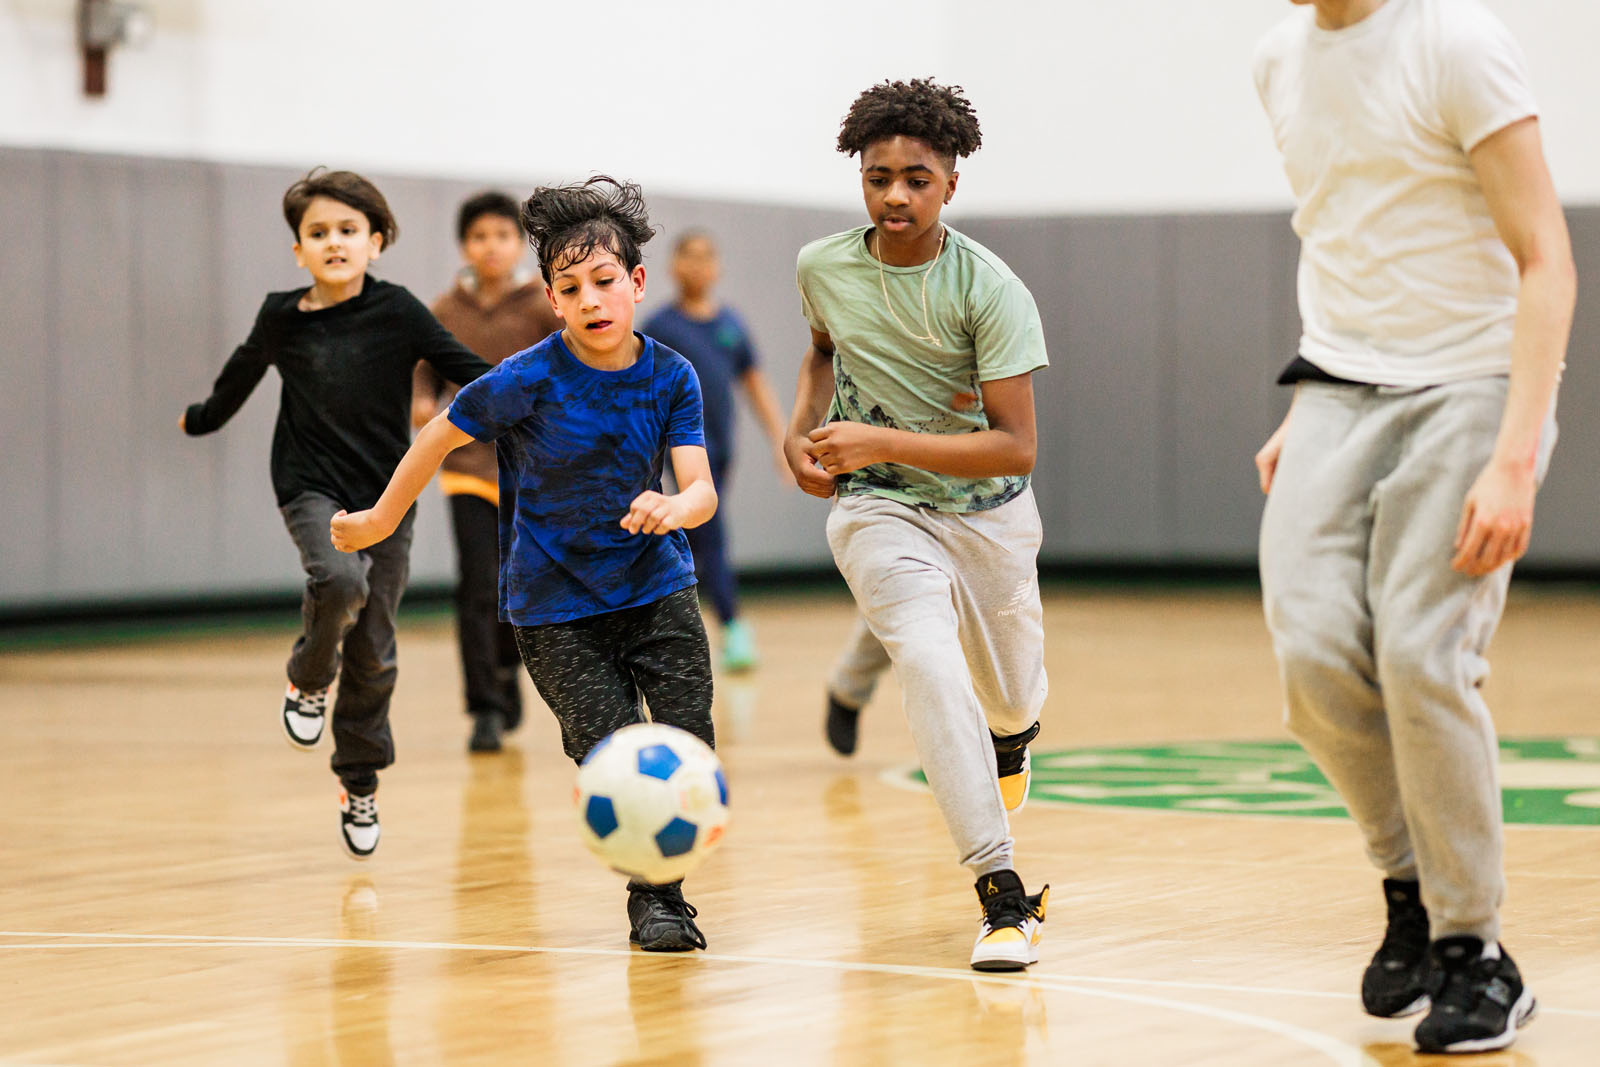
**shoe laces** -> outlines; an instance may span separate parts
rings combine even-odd
[[[630,890],[637,895],[647,898],[675,916],[691,919],[697,917],[698,912],[694,905],[685,900],[677,886],[655,886],[642,883],[637,883],[630,886]]]
[[[300,714],[315,715],[325,713],[329,692],[327,688],[314,691],[301,690],[297,686],[295,690],[298,709]]]
[[[369,824],[376,823],[378,819],[378,812],[375,794],[364,795],[348,794],[348,810],[352,821],[359,824]]]
[[[1039,910],[1030,902],[1025,894],[1020,892],[1010,893],[1000,893],[983,901],[983,908],[986,922],[991,930],[1007,927],[1019,927],[1028,920],[1041,918]]]

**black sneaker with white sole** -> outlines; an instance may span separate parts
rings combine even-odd
[[[1362,1005],[1368,1014],[1384,1018],[1397,1018],[1412,1015],[1429,1006],[1429,980],[1432,970],[1429,948],[1429,918],[1421,901],[1419,882],[1385,879],[1383,885],[1387,909],[1387,926],[1383,941],[1363,974],[1361,986]]]
[[[325,723],[330,689],[302,690],[291,682],[287,686],[282,706],[281,719],[286,738],[293,748],[309,751],[316,747],[323,733]]]
[[[707,948],[707,942],[694,921],[698,911],[682,897],[681,881],[663,885],[629,882],[627,910],[630,921],[630,941],[644,951],[665,952],[680,952]]]
[[[378,846],[381,830],[379,822],[375,793],[357,794],[351,792],[346,788],[341,788],[340,795],[341,827],[341,842],[346,852],[354,859],[365,860],[373,854]]]
[[[1498,957],[1485,958],[1483,941],[1470,935],[1441,938],[1429,947],[1435,970],[1430,1011],[1414,1031],[1417,1050],[1429,1053],[1471,1053],[1503,1049],[1514,1042],[1517,1030],[1533,1019],[1538,1005],[1512,959],[1501,946]]]

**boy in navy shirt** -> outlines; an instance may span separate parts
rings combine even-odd
[[[771,444],[771,453],[784,483],[793,484],[783,452],[785,421],[771,386],[761,370],[744,323],[732,309],[716,300],[713,291],[721,271],[717,249],[709,233],[692,229],[680,236],[674,247],[672,273],[679,290],[678,300],[650,316],[642,331],[684,355],[696,371],[702,390],[706,443],[713,479],[721,497],[726,497],[727,477],[734,459],[735,419],[734,386],[742,386]],[[726,671],[739,672],[755,667],[758,658],[752,629],[739,615],[737,580],[729,560],[725,527],[720,513],[688,534],[698,576],[722,625],[721,664]]]
[[[641,720],[642,695],[654,720],[682,728],[713,745],[710,651],[698,608],[692,557],[683,530],[707,522],[718,506],[703,437],[700,391],[694,371],[681,355],[632,330],[634,307],[644,296],[645,274],[638,249],[653,235],[639,188],[599,176],[581,185],[537,189],[521,215],[564,330],[499,364],[425,426],[371,510],[332,516],[331,541],[342,551],[358,551],[392,531],[449,452],[474,440],[497,442],[500,489],[500,616],[513,624],[524,665],[561,725],[565,753],[578,762],[615,729]],[[630,940],[653,952],[706,947],[680,885],[629,884]],[[669,453],[679,493],[662,493],[662,471]]]
[[[349,557],[332,550],[325,533],[330,517],[339,509],[371,507],[408,446],[412,367],[424,359],[445,379],[464,384],[489,369],[487,364],[458,342],[407,289],[369,276],[367,267],[397,239],[396,221],[381,193],[358,173],[314,171],[290,187],[282,199],[285,218],[296,239],[293,252],[314,283],[306,288],[267,294],[248,339],[236,349],[222,370],[208,399],[189,407],[178,422],[189,435],[207,434],[221,428],[242,406],[270,366],[282,377],[282,391],[271,456],[271,474],[280,510],[307,574],[303,605],[304,628],[286,664],[288,683],[279,718],[289,743],[300,750],[314,750],[324,731],[330,690],[337,676],[332,766],[341,781],[341,840],[350,856],[363,860],[377,848],[380,832],[375,796],[379,771],[393,763],[394,747],[387,715],[396,678],[395,614],[408,577],[412,513],[408,510],[367,550]]]

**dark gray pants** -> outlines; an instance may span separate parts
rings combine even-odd
[[[329,530],[331,518],[343,505],[319,494],[306,492],[280,509],[307,576],[302,608],[304,626],[287,662],[288,681],[304,690],[319,690],[339,681],[331,722],[334,744],[332,769],[352,792],[369,792],[377,784],[377,772],[394,762],[394,746],[388,720],[390,701],[397,677],[395,627],[396,613],[408,578],[414,509],[408,512],[393,536],[357,553],[342,553],[332,546]]]
[[[514,627],[523,662],[538,691],[559,722],[565,754],[580,764],[591,750],[615,730],[644,720],[641,699],[648,704],[650,720],[684,729],[714,748],[713,682],[708,643],[699,609],[696,587],[690,586],[653,602],[565,622]]]

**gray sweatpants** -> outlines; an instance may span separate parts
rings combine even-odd
[[[1390,878],[1419,879],[1435,938],[1463,934],[1497,940],[1503,890],[1501,809],[1495,730],[1479,688],[1489,669],[1484,654],[1503,610],[1511,566],[1475,579],[1449,567],[1464,498],[1491,455],[1505,403],[1507,379],[1495,377],[1418,389],[1301,383],[1260,530],[1260,565],[1265,608],[1285,691],[1287,724],[1339,792],[1364,835],[1372,862]],[[1539,466],[1541,478],[1555,437],[1553,419],[1543,436]]]
[[[889,655],[863,618],[858,615],[845,645],[841,650],[832,669],[828,683],[828,694],[849,708],[861,709],[869,702],[884,671],[891,666]]]
[[[991,731],[1003,736],[1021,733],[1037,722],[1047,691],[1043,660],[1043,627],[1036,561],[1043,534],[1031,488],[999,508],[967,514],[943,513],[868,495],[846,496],[835,501],[827,523],[829,546],[866,622],[891,659],[903,694],[905,714],[925,774],[963,863],[977,876],[1012,867],[1012,840],[997,781]]]

